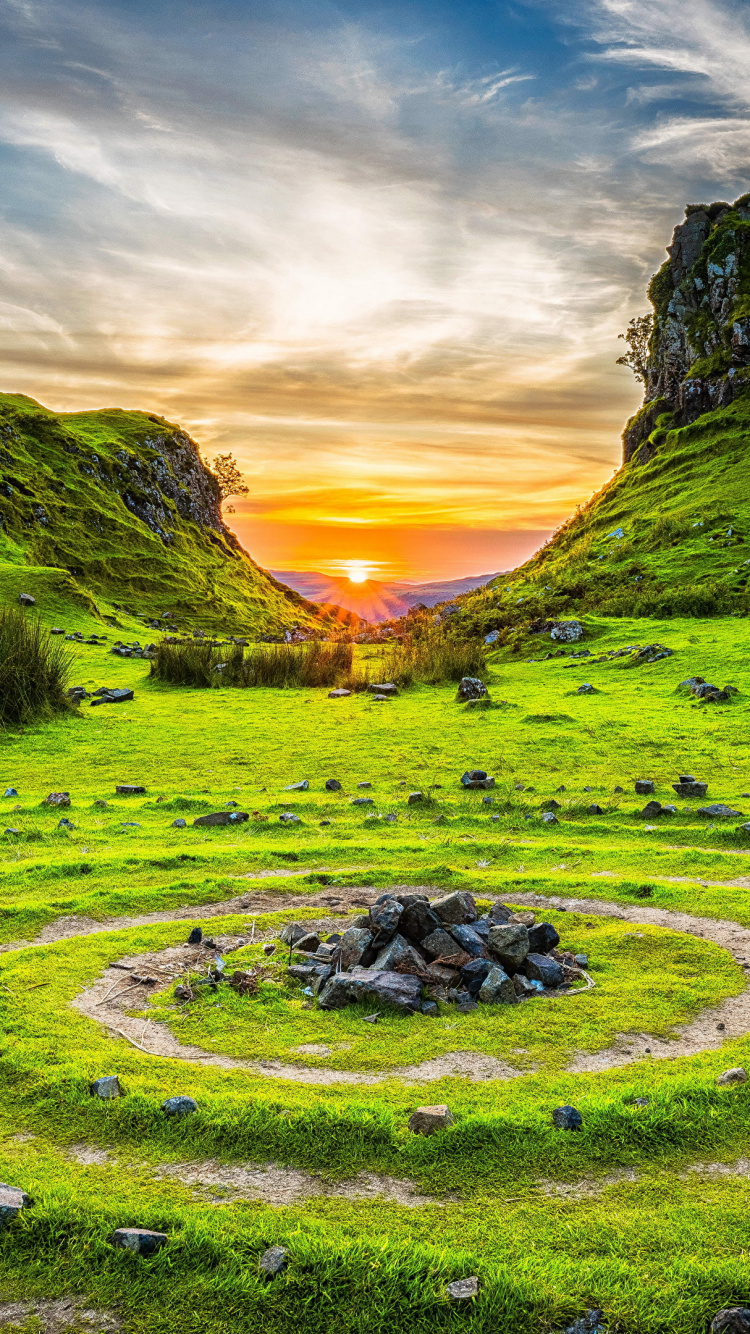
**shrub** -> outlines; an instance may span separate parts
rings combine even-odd
[[[486,656],[484,646],[480,640],[461,640],[447,639],[435,632],[417,640],[407,636],[385,653],[383,663],[383,675],[386,680],[405,686],[418,681],[431,684],[447,681],[458,681],[465,676],[478,676],[486,670]]]
[[[72,664],[72,655],[63,645],[51,637],[38,619],[28,616],[19,608],[0,609],[0,726],[24,723],[70,707],[65,691]]]
[[[238,645],[227,649],[209,644],[192,643],[160,644],[151,665],[151,676],[171,684],[203,688],[219,686],[288,688],[293,687],[328,687],[339,684],[351,689],[365,689],[368,682],[367,674],[353,671],[353,649],[351,644],[343,642],[327,643],[315,641],[304,645],[278,645],[256,646],[246,651]]]

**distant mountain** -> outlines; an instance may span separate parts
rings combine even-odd
[[[341,607],[373,623],[403,616],[415,605],[420,604],[430,607],[464,593],[475,590],[497,577],[497,573],[439,582],[418,584],[381,582],[372,579],[356,583],[346,577],[331,577],[318,572],[271,571],[274,578],[311,601]]]

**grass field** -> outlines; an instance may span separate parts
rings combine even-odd
[[[330,701],[325,689],[198,689],[168,687],[149,678],[149,665],[78,645],[73,684],[133,687],[136,698],[0,734],[0,798],[0,1007],[0,1179],[26,1189],[36,1202],[0,1234],[0,1302],[21,1302],[10,1329],[45,1328],[32,1303],[72,1296],[134,1334],[465,1330],[483,1334],[561,1330],[589,1307],[602,1307],[612,1334],[698,1334],[721,1305],[748,1304],[750,1086],[717,1087],[721,1070],[750,1063],[750,1037],[738,1018],[717,1033],[717,1016],[745,1003],[744,929],[750,921],[750,718],[749,629],[745,619],[633,621],[589,617],[585,644],[595,651],[660,640],[675,656],[653,664],[563,658],[527,663],[549,644],[531,640],[521,657],[495,653],[487,679],[496,708],[465,711],[451,686],[414,686],[383,705],[362,694]],[[420,885],[433,895],[464,887],[485,903],[545,895],[564,944],[588,952],[595,989],[581,996],[459,1014],[447,1004],[435,1020],[391,1014],[368,1026],[361,1007],[326,1013],[310,1007],[273,961],[255,998],[221,989],[181,1008],[167,985],[122,1001],[122,1031],[144,1033],[142,1051],[116,1032],[110,1009],[98,1020],[72,1004],[120,959],[180,947],[197,920],[207,934],[243,936],[236,963],[261,960],[260,944],[292,919],[341,924],[391,885]],[[116,1226],[163,1229],[169,1244],[150,1260],[113,1250],[107,1239]],[[710,820],[670,789],[681,772],[709,781],[708,798],[745,814]],[[406,1127],[416,1105],[447,1102],[456,1125],[427,1139]],[[692,674],[740,690],[728,705],[698,704],[675,687]],[[41,613],[69,630],[102,631],[101,620],[64,599]],[[234,802],[252,818],[232,829],[192,828],[193,818]],[[651,777],[660,801],[675,800],[677,815],[646,819],[633,781]],[[261,1280],[256,1261],[270,1243],[289,1248],[288,1270],[271,1284]],[[150,1054],[149,1031],[209,1054],[211,1061]],[[160,1102],[176,1092],[196,1097],[199,1112],[181,1121],[165,1119]],[[474,1303],[451,1304],[444,1284],[477,1273],[482,1286]],[[116,1072],[126,1095],[110,1104],[89,1096],[89,1081]],[[578,1135],[554,1130],[551,1109],[572,1102],[585,1117]],[[464,792],[458,778],[474,766],[497,776],[493,793]],[[717,943],[722,922],[739,923],[736,949]],[[52,810],[42,798],[67,789],[71,807]],[[543,825],[539,808],[555,797],[559,823]],[[363,647],[359,660],[376,675],[378,649]],[[116,797],[121,783],[143,784],[145,796]],[[618,905],[614,918],[580,900]],[[340,780],[343,793],[324,792],[326,778]],[[110,1329],[102,1315],[79,1328]],[[307,778],[307,792],[283,791]]]

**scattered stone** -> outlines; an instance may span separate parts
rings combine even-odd
[[[710,1329],[710,1334],[750,1334],[750,1309],[739,1307],[721,1309],[713,1318]]]
[[[288,1254],[287,1249],[281,1246],[272,1246],[267,1249],[259,1260],[259,1271],[269,1280],[281,1274],[286,1269]]]
[[[457,691],[456,700],[463,702],[485,698],[489,698],[489,693],[484,683],[479,678],[463,677],[460,682]]]
[[[370,684],[367,688],[371,694],[379,695],[385,697],[394,697],[398,695],[398,687],[393,683],[383,683],[379,684]]]
[[[407,802],[408,806],[419,804],[425,800],[424,794],[420,791],[413,791],[408,795]]]
[[[282,790],[287,791],[307,791],[309,788],[309,780],[305,779],[287,786]]]
[[[339,688],[328,692],[328,699],[338,699],[351,696],[352,692],[350,690]]]
[[[19,604],[22,606],[31,606],[35,605],[35,599],[32,595],[25,593],[19,593]]]
[[[555,622],[550,632],[551,639],[561,642],[576,642],[582,638],[584,633],[583,625],[578,620],[563,620]]]
[[[541,821],[547,824],[558,824],[559,822],[554,812],[549,811],[541,814]]]
[[[6,827],[3,832],[6,835],[18,835],[21,833],[20,829],[12,827]]]
[[[589,814],[596,815],[602,815],[605,813],[603,808],[599,805],[593,802],[588,808]]]
[[[18,797],[19,793],[15,788],[9,787],[4,791],[3,795],[5,798]]]
[[[329,792],[339,792],[343,790],[342,785],[337,779],[327,779],[325,785],[325,790]]]
[[[116,795],[124,796],[141,795],[145,795],[147,790],[145,786],[130,784],[117,785],[115,789]]]
[[[276,945],[272,942],[267,942],[263,944],[263,953],[269,956],[272,955],[276,952]]]
[[[495,778],[487,775],[486,771],[480,770],[471,770],[464,773],[461,777],[460,782],[464,788],[471,790],[491,789],[495,787]]]
[[[581,953],[574,955],[574,962],[577,967],[584,969],[588,969],[588,956],[584,953]]]
[[[33,1204],[32,1198],[21,1189],[9,1185],[5,1183],[0,1183],[0,1230],[7,1226],[24,1208],[30,1208]]]
[[[90,1085],[90,1090],[91,1094],[105,1100],[114,1099],[122,1095],[122,1091],[117,1076],[104,1076],[96,1079]]]
[[[584,683],[579,686],[576,693],[580,695],[590,695],[595,693],[599,693],[591,683]]]
[[[582,1129],[583,1119],[580,1113],[576,1109],[569,1105],[564,1105],[553,1110],[552,1114],[552,1118],[554,1126],[559,1129],[572,1130],[578,1130]]]
[[[178,1095],[167,1098],[162,1104],[162,1109],[166,1115],[181,1118],[197,1112],[198,1108],[197,1102],[192,1097],[181,1095]]]
[[[63,808],[70,807],[71,803],[70,792],[53,792],[48,795],[42,803],[54,808]]]
[[[284,812],[279,815],[279,821],[287,825],[294,824],[301,824],[302,822],[300,817],[296,814],[292,812]]]
[[[371,806],[375,804],[374,799],[372,798],[356,798],[351,801],[351,805],[360,806]]]
[[[531,981],[541,982],[545,989],[553,990],[562,986],[565,979],[564,971],[560,963],[544,954],[534,953],[529,953],[525,960],[524,966],[526,974]]]
[[[621,793],[625,792],[623,787],[618,785],[614,787],[613,792],[616,793]]]
[[[635,781],[635,792],[639,795],[652,795],[655,791],[655,785],[653,780],[640,779]]]
[[[408,1127],[414,1134],[430,1135],[439,1130],[447,1128],[455,1123],[452,1115],[447,1105],[428,1105],[418,1107],[409,1117]]]
[[[742,813],[737,811],[725,804],[721,803],[714,803],[698,809],[697,814],[715,818],[740,818]]]
[[[167,1235],[163,1233],[139,1228],[118,1228],[111,1237],[111,1243],[114,1247],[128,1250],[141,1256],[149,1256],[155,1253],[167,1244]]]
[[[134,699],[134,693],[133,689],[119,688],[118,689],[104,690],[104,689],[94,692],[98,697],[91,700],[91,707],[109,703],[114,703],[127,702]]]
[[[372,789],[372,784],[369,780],[364,780],[357,783],[357,789]]]
[[[697,781],[691,777],[681,777],[679,782],[672,785],[674,790],[678,796],[685,797],[705,797],[708,786],[708,782]]]
[[[193,827],[215,827],[231,825],[244,822],[249,819],[249,813],[238,811],[224,811],[210,813],[196,818],[193,822]]]
[[[746,1070],[742,1067],[735,1067],[724,1071],[717,1079],[717,1084],[721,1086],[740,1084],[747,1082],[748,1076]]]
[[[457,1301],[464,1301],[473,1299],[477,1296],[479,1288],[479,1279],[475,1276],[465,1278],[456,1280],[446,1285],[445,1291],[452,1300]]]
[[[63,817],[58,823],[57,828],[70,831],[74,831],[76,827],[72,821],[65,817]]]
[[[177,817],[172,823],[172,827],[177,828],[187,828],[187,823],[185,819],[181,817]]]
[[[93,804],[95,808],[100,809],[111,809],[110,803],[102,799],[96,799]]]

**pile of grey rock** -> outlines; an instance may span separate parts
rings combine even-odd
[[[738,688],[730,685],[721,688],[705,681],[704,677],[696,676],[685,679],[679,683],[678,690],[682,692],[691,694],[696,698],[705,702],[728,702],[732,696],[739,693]]]
[[[151,659],[156,655],[157,645],[153,643],[143,646],[137,641],[130,644],[126,644],[118,640],[111,649],[111,654],[124,658]]]
[[[550,922],[536,922],[533,912],[518,912],[498,902],[480,918],[472,895],[462,890],[430,902],[426,895],[386,893],[341,935],[335,933],[325,941],[296,922],[286,926],[280,937],[294,955],[307,954],[307,961],[292,963],[288,972],[325,1009],[337,1009],[364,999],[405,1011],[437,1014],[437,1001],[454,1002],[465,1012],[479,1004],[511,1004],[543,995],[552,995],[583,977],[588,958],[558,949],[560,937]]]

